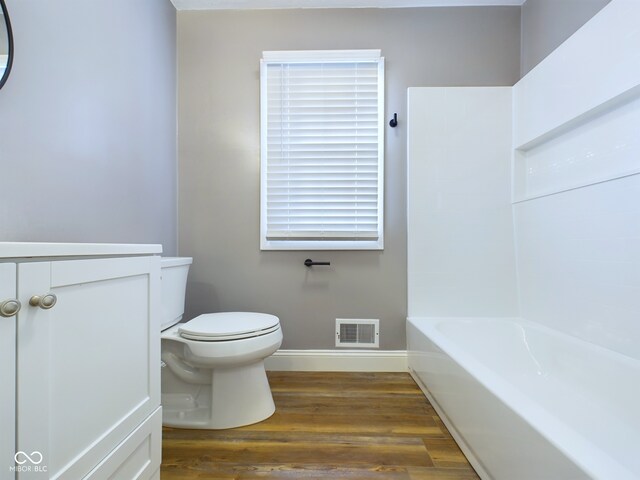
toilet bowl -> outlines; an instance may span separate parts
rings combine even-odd
[[[281,346],[282,334],[278,317],[266,314],[250,312],[227,312],[203,314],[185,323],[179,323],[183,314],[187,274],[192,258],[163,258],[161,262],[163,307],[161,342],[162,374],[161,393],[164,425],[185,428],[219,429],[232,428],[259,422],[271,416],[276,411],[263,361]]]

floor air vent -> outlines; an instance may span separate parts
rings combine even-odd
[[[336,319],[336,347],[369,348],[379,348],[379,319]]]

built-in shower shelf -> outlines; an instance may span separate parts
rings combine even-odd
[[[515,203],[608,181],[640,173],[640,129],[640,87],[635,87],[630,91],[626,92],[535,139],[515,149],[513,153],[514,194],[512,199]]]
[[[640,49],[640,43],[637,35],[630,34],[637,30],[634,20],[640,7],[636,2],[621,2],[613,8],[604,10],[564,43],[549,57],[535,68],[513,88],[513,178],[512,201],[516,203],[640,173]],[[590,51],[588,62],[579,52]]]

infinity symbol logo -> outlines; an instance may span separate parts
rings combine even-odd
[[[17,451],[14,457],[15,462],[20,465],[24,464],[28,461],[35,465],[40,464],[43,460],[43,455],[38,451],[31,452],[31,455],[27,454],[28,453],[21,451]]]

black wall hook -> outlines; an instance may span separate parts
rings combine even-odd
[[[397,118],[397,113],[394,113],[393,119],[391,119],[389,123],[390,127],[394,128],[398,125]]]

